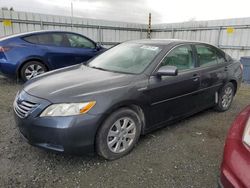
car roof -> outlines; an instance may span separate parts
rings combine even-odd
[[[205,44],[212,45],[210,44],[199,41],[195,41],[179,39],[139,39],[141,40],[136,40],[126,41],[129,43],[135,43],[153,45],[165,46],[170,44],[174,44],[173,43],[177,45],[179,44],[188,43],[190,43]]]
[[[17,37],[23,37],[35,34],[50,33],[70,33],[79,34],[77,33],[76,33],[69,31],[51,30],[41,30],[37,31],[33,31],[27,32],[16,34],[6,36],[2,38],[0,38],[0,41],[3,40],[9,39]]]

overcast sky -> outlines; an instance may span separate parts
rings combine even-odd
[[[130,22],[141,23],[147,23],[148,17],[148,12],[152,13],[152,24],[162,23],[182,22],[192,20],[206,20],[230,18],[250,17],[250,0],[237,0],[233,1],[225,0],[169,0],[171,1],[163,0],[0,0],[0,7],[13,7],[14,10],[21,11],[37,12],[47,14],[65,15],[70,17],[71,13],[71,2],[73,2],[73,16],[89,18],[110,20]]]

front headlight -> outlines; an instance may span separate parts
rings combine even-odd
[[[250,148],[250,117],[249,117],[247,122],[245,128],[243,135],[243,143],[249,146]]]
[[[40,116],[40,117],[51,116],[69,116],[82,114],[86,113],[94,106],[96,102],[94,101],[89,101],[91,102],[81,103],[73,103],[55,104],[51,105],[44,110]]]

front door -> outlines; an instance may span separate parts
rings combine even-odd
[[[66,34],[66,35],[68,39],[70,48],[69,51],[71,51],[72,55],[73,53],[75,58],[75,63],[81,63],[87,61],[93,57],[100,53],[100,52],[95,43],[92,41],[84,37],[77,34],[69,33]]]
[[[147,91],[146,91],[149,96],[151,105],[150,116],[150,125],[155,126],[158,124],[176,119],[185,115],[193,112],[197,107],[196,102],[197,92],[200,87],[200,77],[199,73],[196,69],[196,65],[193,51],[191,45],[182,45],[172,49],[170,53],[164,58],[160,66],[164,66],[169,65],[177,67],[179,72],[177,76],[151,76],[149,80],[149,86]]]

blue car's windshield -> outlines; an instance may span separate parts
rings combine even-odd
[[[126,73],[137,74],[143,72],[144,70],[152,61],[159,53],[161,50],[161,48],[154,46],[142,44],[128,43],[124,43],[110,49],[89,62],[88,66],[99,69],[110,71]]]

